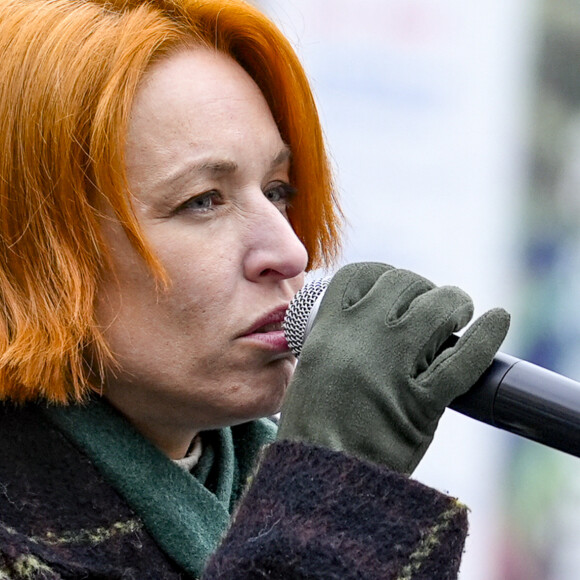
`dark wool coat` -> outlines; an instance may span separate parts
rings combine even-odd
[[[266,420],[203,434],[204,452],[193,474],[186,473],[140,436],[121,415],[99,400],[84,407],[47,408],[31,405],[20,408],[0,406],[0,579],[188,579],[352,579],[442,580],[456,578],[466,532],[466,509],[455,500],[389,470],[334,452],[297,443],[279,442],[267,445],[258,471],[252,475],[259,449],[274,440],[275,426]],[[223,539],[236,504],[237,509],[227,536]],[[248,492],[239,500],[245,486]]]

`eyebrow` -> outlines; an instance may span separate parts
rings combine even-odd
[[[174,183],[191,173],[207,173],[215,177],[234,173],[240,168],[236,162],[228,160],[217,160],[215,161],[209,160],[191,164],[167,178],[167,183]],[[272,161],[270,165],[270,171],[291,160],[292,154],[290,147],[285,144]]]
[[[274,159],[270,167],[274,168],[288,161],[291,161],[292,157],[292,153],[290,148],[288,145],[284,145],[284,146],[277,155]]]

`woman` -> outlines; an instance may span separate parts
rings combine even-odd
[[[453,349],[438,353],[451,333],[467,324],[473,310],[469,298],[456,288],[437,288],[417,275],[380,264],[354,265],[341,270],[331,284],[297,370],[281,329],[284,312],[308,268],[331,262],[337,251],[338,214],[315,106],[303,70],[284,37],[262,14],[241,0],[2,0],[0,7],[1,136],[0,221],[1,255],[0,392],[2,396],[0,494],[0,578],[287,578],[291,577],[446,578],[456,575],[465,534],[465,507],[406,478],[431,441],[438,418],[449,401],[472,385],[491,360],[507,330],[507,314],[492,310],[476,322]],[[268,417],[279,410],[287,391],[280,437]],[[256,473],[258,453],[270,444]],[[223,542],[235,507],[237,516]]]

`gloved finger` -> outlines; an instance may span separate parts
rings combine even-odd
[[[327,288],[322,302],[320,308],[320,312],[327,308],[342,310],[350,307],[360,301],[369,291],[380,277],[386,272],[393,269],[393,267],[384,263],[372,262],[361,262],[347,265],[338,270],[331,280]]]
[[[375,309],[377,304],[381,305],[380,309],[384,314],[384,323],[395,323],[406,314],[409,307],[417,297],[433,289],[435,285],[427,279],[408,270],[402,269],[393,269],[384,273],[356,306],[361,309],[368,307]]]
[[[416,298],[409,308],[407,312],[398,322],[408,341],[413,341],[407,346],[417,352],[412,376],[417,377],[429,367],[453,333],[461,329],[468,324],[472,317],[474,309],[471,297],[461,289],[453,286],[441,286],[433,289]]]
[[[451,401],[471,388],[482,374],[490,365],[495,355],[506,336],[509,328],[510,318],[509,314],[502,308],[494,308],[485,313],[475,321],[459,339],[456,345],[444,351],[418,379],[418,384],[426,389],[432,399],[441,409],[447,406]]]

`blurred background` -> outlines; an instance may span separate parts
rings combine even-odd
[[[280,25],[302,58],[312,82],[336,172],[338,186],[348,223],[342,262],[377,260],[417,271],[439,284],[458,284],[473,296],[478,314],[499,304],[513,313],[512,326],[503,351],[580,380],[580,0],[489,0],[472,3],[456,0],[254,0]],[[577,580],[580,576],[580,460],[468,419],[448,409],[442,420],[435,441],[413,477],[458,497],[471,508],[471,530],[460,574],[460,580]]]

